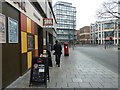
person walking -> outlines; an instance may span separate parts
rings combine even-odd
[[[59,68],[60,66],[60,59],[62,52],[62,47],[60,43],[59,43],[57,39],[55,42],[56,43],[53,48],[54,51],[55,49],[54,56],[55,54],[56,66],[57,64]]]

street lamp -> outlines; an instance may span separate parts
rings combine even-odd
[[[107,46],[105,45],[107,45],[106,38],[106,32],[104,32],[105,36],[105,40],[104,38],[105,42],[104,44],[105,50]]]

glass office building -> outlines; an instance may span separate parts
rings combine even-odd
[[[62,42],[66,42],[73,43],[76,38],[75,29],[76,31],[76,7],[74,7],[73,8],[72,3],[65,2],[59,1],[53,6],[53,10],[57,21],[57,39],[61,41]]]

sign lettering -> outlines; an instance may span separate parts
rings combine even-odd
[[[18,1],[12,0],[10,1],[13,1],[14,4],[18,4],[19,7],[26,12],[26,7],[25,9],[26,5],[25,0],[18,0],[20,1],[16,0]]]
[[[53,26],[53,19],[49,19],[45,18],[44,20],[43,18],[43,26]]]

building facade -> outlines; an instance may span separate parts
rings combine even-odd
[[[80,36],[79,33],[80,35],[80,30],[76,30],[76,44],[80,44]]]
[[[39,56],[42,49],[45,49],[49,47],[49,44],[54,44],[54,43],[56,36],[56,22],[54,14],[52,8],[52,4],[51,0],[44,0],[41,2],[38,1],[40,0],[36,0],[36,2],[30,2],[30,0],[20,0],[20,2],[16,2],[13,0],[5,0],[5,2],[0,1],[0,47],[0,71],[2,71],[2,73],[0,73],[0,89],[4,88],[6,87],[20,76],[27,72],[31,67],[32,57]]]
[[[85,26],[81,28],[80,27],[79,33],[79,37],[78,35],[80,43],[83,44],[90,44],[91,38],[90,31],[90,27],[89,26]]]
[[[105,41],[107,41],[111,40],[113,42],[110,44],[119,45],[120,43],[120,20],[116,19],[117,20],[109,20],[97,22],[93,24],[90,25],[91,37],[91,43],[94,44],[105,44]]]
[[[76,31],[76,7],[74,7],[73,8],[72,3],[65,2],[59,1],[53,6],[53,11],[54,11],[57,22],[57,28],[56,26],[57,32],[57,39],[61,41],[62,42],[70,42],[70,43],[74,41],[76,38],[75,29]]]

